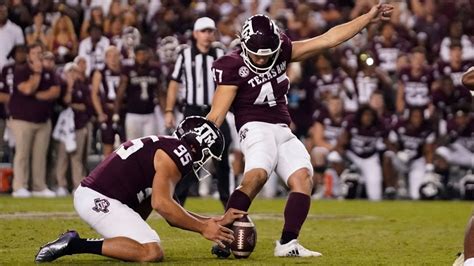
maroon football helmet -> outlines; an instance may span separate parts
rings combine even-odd
[[[209,171],[205,167],[206,163],[213,158],[219,160],[221,160],[224,148],[225,140],[221,132],[214,123],[203,117],[197,116],[191,116],[186,118],[179,124],[175,133],[176,136],[190,147],[193,159],[193,169],[198,179],[201,180],[210,175]]]
[[[241,46],[243,51],[242,55],[245,63],[254,73],[259,74],[265,73],[273,67],[279,55],[282,42],[278,26],[268,17],[262,14],[258,14],[247,19],[243,26],[239,37],[241,42]],[[249,53],[260,56],[271,56],[269,62],[264,66],[257,66],[249,57]]]

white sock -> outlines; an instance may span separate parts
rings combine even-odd
[[[474,266],[474,258],[470,258],[466,260],[465,259],[464,266]]]

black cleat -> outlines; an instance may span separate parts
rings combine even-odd
[[[66,253],[66,249],[71,240],[75,238],[79,238],[79,234],[75,231],[69,229],[68,231],[60,235],[59,238],[41,247],[35,258],[35,262],[49,262],[53,261],[58,258],[68,254]]]
[[[211,254],[213,254],[215,255],[219,258],[228,258],[230,255],[231,254],[230,247],[223,248],[218,245],[214,245],[211,250]]]

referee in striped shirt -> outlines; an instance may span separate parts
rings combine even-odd
[[[170,76],[170,82],[168,86],[165,114],[165,122],[167,128],[175,128],[176,124],[174,113],[178,91],[181,84],[184,88],[184,117],[193,116],[206,116],[210,110],[210,105],[214,96],[215,86],[211,70],[212,65],[215,60],[224,54],[224,50],[214,46],[216,26],[214,21],[207,17],[202,17],[196,20],[193,30],[193,41],[191,46],[180,51],[174,67]],[[225,208],[229,195],[229,179],[230,169],[228,157],[228,148],[231,140],[229,126],[225,122],[220,128],[224,135],[225,139],[225,148],[223,153],[222,160],[216,163],[216,171],[213,177],[217,178],[217,184],[221,202],[222,202]],[[188,193],[188,188],[181,193],[177,187],[179,201],[183,206]]]

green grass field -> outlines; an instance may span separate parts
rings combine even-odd
[[[151,216],[148,221],[161,237],[165,252],[165,264],[226,265],[233,264],[284,265],[304,264],[327,265],[451,265],[457,252],[462,250],[463,235],[465,226],[472,209],[472,203],[455,201],[443,202],[413,202],[409,201],[379,202],[375,203],[364,201],[313,201],[308,218],[302,229],[299,240],[306,247],[323,253],[323,257],[310,259],[280,258],[273,257],[274,241],[279,238],[283,222],[284,198],[273,200],[255,200],[249,212],[256,226],[258,235],[256,249],[249,259],[243,260],[230,259],[218,260],[210,254],[211,243],[197,234],[173,228],[156,215]],[[0,196],[0,265],[33,263],[34,257],[40,245],[54,239],[66,229],[75,229],[84,237],[99,237],[73,213],[72,198],[56,199],[13,199],[7,196]],[[190,198],[187,203],[187,208],[198,213],[219,214],[223,211],[218,200]],[[76,255],[63,257],[55,262],[61,264],[94,264],[117,263],[117,261],[94,255]]]

